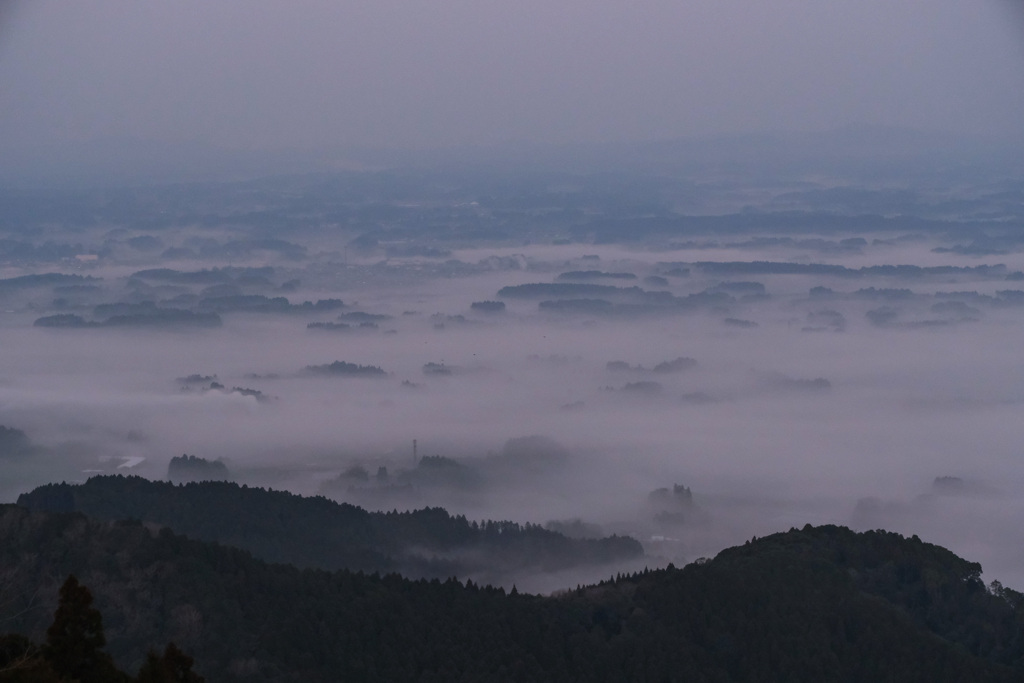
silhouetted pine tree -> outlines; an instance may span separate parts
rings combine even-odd
[[[56,673],[62,677],[84,683],[120,683],[127,680],[126,676],[117,670],[110,655],[103,650],[106,644],[100,612],[92,606],[93,598],[90,591],[79,583],[75,575],[70,575],[61,588],[58,607],[54,615],[54,621],[47,631],[47,642],[43,651],[44,656]]]

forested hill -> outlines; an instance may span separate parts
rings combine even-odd
[[[133,519],[164,526],[193,538],[218,542],[247,550],[265,560],[312,568],[396,572],[415,578],[444,578],[455,576],[498,583],[529,573],[555,571],[590,565],[602,565],[642,557],[643,547],[633,538],[574,539],[538,526],[507,522],[471,522],[437,507],[408,512],[376,513],[321,497],[304,497],[285,492],[246,487],[227,482],[207,482],[178,485],[135,477],[101,476],[80,485],[49,484],[19,497],[18,504],[29,509],[52,512],[79,512],[98,519],[115,520]]]
[[[16,506],[0,507],[0,605],[4,627],[38,638],[52,616],[57,587],[70,572],[92,590],[104,620],[109,649],[124,669],[135,670],[150,644],[173,641],[195,658],[195,670],[211,681],[924,681],[1020,681],[1024,675],[1024,598],[1011,590],[987,590],[978,577],[980,567],[941,548],[886,532],[855,533],[839,527],[804,528],[767,537],[724,552],[711,561],[624,577],[555,597],[528,596],[451,581],[411,581],[400,577],[317,571],[264,563],[239,550],[182,538],[165,529],[157,533],[138,523],[93,521],[79,514],[34,513]]]

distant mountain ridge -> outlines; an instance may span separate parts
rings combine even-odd
[[[436,507],[407,512],[377,513],[322,497],[308,497],[225,482],[208,481],[181,485],[125,476],[97,476],[80,485],[48,484],[20,496],[17,504],[35,511],[78,512],[102,520],[137,520],[166,527],[195,539],[218,542],[244,549],[267,561],[319,569],[394,572],[414,578],[444,578],[455,576],[497,583],[519,572],[553,571],[639,558],[644,553],[641,544],[632,538],[616,536],[599,539],[572,539],[536,525],[500,521],[472,522]]]

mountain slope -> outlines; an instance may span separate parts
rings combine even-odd
[[[804,528],[753,541],[701,564],[642,573],[546,599],[451,581],[411,581],[399,577],[305,570],[262,562],[242,551],[183,538],[165,529],[155,533],[138,523],[100,522],[75,514],[46,514],[8,505],[0,510],[1,601],[5,627],[36,636],[49,620],[57,585],[71,572],[92,589],[105,620],[109,648],[124,669],[139,665],[149,643],[173,641],[195,657],[197,671],[212,681],[760,681],[1012,681],[1023,676],[1021,595],[1011,591],[988,592],[978,578],[979,567],[941,548],[885,532],[854,533],[839,527]]]

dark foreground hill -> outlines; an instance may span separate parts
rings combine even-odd
[[[170,528],[189,537],[244,548],[262,559],[309,568],[394,572],[416,578],[469,577],[491,583],[511,583],[515,576],[635,560],[643,555],[642,545],[632,538],[615,536],[599,539],[573,539],[535,525],[522,525],[508,521],[476,523],[436,507],[409,512],[378,513],[319,497],[304,497],[285,492],[211,481],[178,485],[135,477],[100,476],[79,485],[49,484],[19,497],[18,504],[33,510],[52,512],[79,512],[96,519],[115,520],[133,519]]]
[[[70,572],[91,588],[104,618],[109,649],[123,669],[136,670],[150,644],[172,641],[196,658],[195,670],[211,681],[821,681],[1020,681],[1024,675],[1021,594],[982,585],[978,566],[936,546],[884,532],[855,533],[840,527],[805,528],[756,540],[685,568],[649,571],[553,597],[528,596],[451,581],[411,581],[400,577],[306,570],[265,563],[242,551],[186,539],[165,529],[155,533],[139,523],[95,521],[78,514],[34,513],[16,506],[0,507],[0,605],[4,628],[38,638],[51,619],[57,587]]]

